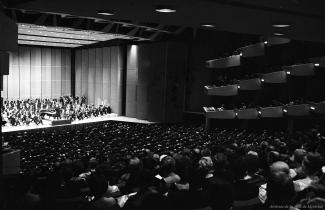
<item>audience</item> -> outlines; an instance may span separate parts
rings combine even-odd
[[[325,130],[321,127],[299,131],[290,135],[282,131],[223,129],[217,128],[211,131],[205,131],[203,126],[189,126],[174,124],[142,124],[110,121],[90,124],[80,128],[65,130],[55,128],[4,133],[4,140],[14,149],[21,149],[21,161],[22,173],[17,181],[6,182],[6,209],[92,209],[215,209],[271,209],[275,208],[286,209],[324,209],[325,184],[324,173],[324,148]]]

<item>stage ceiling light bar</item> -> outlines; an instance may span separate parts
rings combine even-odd
[[[60,43],[74,44],[81,45],[86,45],[96,43],[96,41],[83,40],[73,39],[59,38],[53,37],[39,36],[29,35],[25,35],[19,34],[18,37],[19,40],[37,41],[53,42]]]
[[[22,40],[18,40],[18,44],[25,45],[32,45],[43,46],[60,47],[73,48],[83,46],[81,45],[74,44],[62,43],[48,42],[34,41]]]
[[[30,43],[36,43],[32,41],[40,41],[47,43],[59,43],[64,44],[61,46],[66,46],[70,45],[75,47],[76,45],[81,46],[114,39],[125,39],[130,40],[138,37],[132,37],[127,35],[106,33],[105,32],[89,30],[80,30],[71,28],[63,27],[41,26],[33,24],[18,23],[18,30],[19,40],[24,42],[31,41]],[[51,44],[49,46],[53,46],[56,44]],[[63,45],[67,43],[69,45]]]

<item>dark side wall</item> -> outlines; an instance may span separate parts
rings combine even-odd
[[[186,75],[187,61],[187,46],[183,43],[162,42],[158,43],[153,43],[127,46],[127,69],[126,92],[126,116],[158,122],[177,122],[181,121],[183,109],[184,93],[184,87]]]

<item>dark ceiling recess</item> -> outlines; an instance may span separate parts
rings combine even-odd
[[[2,2],[5,6],[10,7],[25,3],[28,2],[33,1],[35,0],[2,0]]]
[[[256,1],[246,0],[197,0],[200,1],[213,2],[213,3],[226,5],[250,9],[254,9],[269,12],[280,13],[300,16],[303,17],[322,19],[325,19],[325,1],[323,0],[309,1],[311,0],[296,0],[282,1],[278,0],[270,1],[260,0]]]

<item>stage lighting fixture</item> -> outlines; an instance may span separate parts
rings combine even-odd
[[[280,23],[275,23],[277,24],[272,24],[273,27],[278,28],[286,28],[292,26],[290,24]]]
[[[284,111],[282,112],[287,113],[287,110],[285,109],[282,110]]]
[[[287,71],[286,74],[289,75],[292,73],[289,71]]]
[[[314,65],[315,67],[319,67],[320,64],[319,63],[315,63]]]
[[[262,78],[261,81],[262,82],[266,81]]]
[[[267,45],[269,43],[266,41],[264,41],[264,44]]]
[[[157,6],[155,10],[156,12],[165,13],[175,13],[176,11],[177,10],[169,6]]]
[[[201,24],[202,27],[212,28],[216,27],[214,25],[210,24]]]
[[[114,15],[114,12],[106,10],[97,10],[97,14],[102,15],[110,16]]]
[[[278,36],[283,36],[284,34],[283,33],[275,32],[272,34]]]
[[[311,110],[315,110],[315,107],[313,106],[310,107]]]

